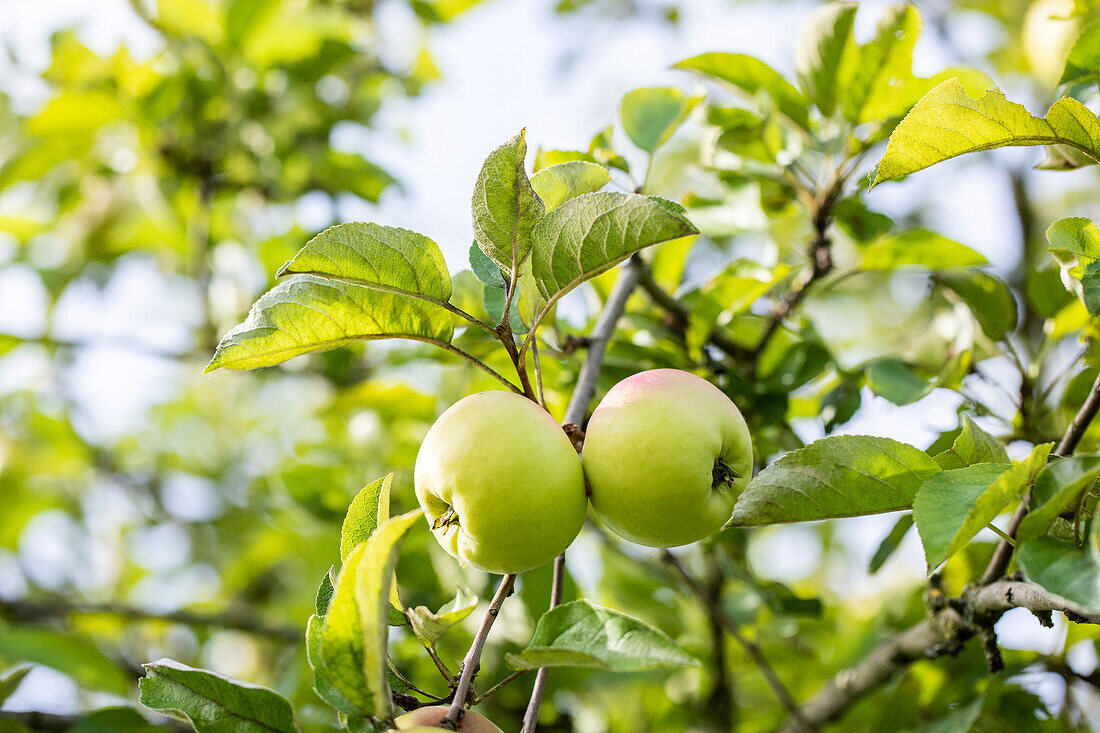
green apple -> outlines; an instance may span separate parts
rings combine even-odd
[[[459,560],[491,573],[515,573],[546,563],[567,548],[580,531],[587,509],[583,472],[577,453],[560,425],[536,403],[516,394],[498,391],[470,395],[449,408],[430,429],[418,452],[414,472],[415,492],[436,537],[444,549]]]
[[[422,707],[398,717],[395,721],[397,731],[404,731],[412,733],[440,730],[439,724],[445,716],[448,710],[448,705]],[[481,714],[468,710],[461,719],[456,730],[465,733],[502,733],[501,729]]]
[[[733,402],[715,386],[698,376],[672,368],[640,372],[616,384],[604,397],[590,419],[585,436],[582,459],[594,509],[607,526],[617,534],[639,544],[656,547],[670,547],[690,543],[712,534],[730,518],[736,499],[752,476],[753,458],[751,439],[745,420]]]

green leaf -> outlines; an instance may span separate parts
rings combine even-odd
[[[1095,161],[1100,155],[1100,120],[1077,100],[1067,97],[1060,99],[1050,108],[1045,119],[1033,116],[1021,105],[1007,101],[1000,90],[991,90],[976,101],[967,94],[958,78],[940,83],[917,103],[892,133],[888,147],[873,176],[873,185],[889,180],[897,179],[959,155],[1001,147],[1062,144],[1071,146],[1090,156]]]
[[[1100,76],[1100,22],[1093,22],[1083,29],[1070,49],[1062,75],[1058,83],[1060,85],[1084,83],[1097,80]]]
[[[1044,468],[1053,447],[1052,442],[1035,446],[1026,460],[1013,462],[1011,468],[995,478],[988,488],[979,495],[972,505],[964,508],[958,497],[953,497],[949,502],[953,501],[959,509],[958,513],[944,523],[959,526],[939,561],[927,556],[929,545],[924,545],[930,569],[951,556],[960,549],[982,529],[1007,508],[1015,497],[1024,494]],[[914,503],[915,508],[925,490],[923,486]],[[936,480],[935,476],[925,486]],[[956,517],[962,517],[960,524]]]
[[[426,302],[403,295],[308,275],[298,275],[277,285],[262,296],[253,306],[246,320],[223,337],[205,372],[220,368],[249,369],[273,365],[302,354],[335,348],[357,340],[403,338],[437,344],[448,344],[453,334],[453,322],[449,313]]]
[[[1018,316],[1017,305],[1010,289],[1002,280],[987,273],[978,271],[949,271],[935,274],[932,279],[940,285],[953,291],[970,309],[985,334],[994,341],[1000,341],[1006,334],[1015,330]]]
[[[78,723],[67,729],[66,733],[163,733],[165,726],[154,725],[148,721],[132,707],[117,706],[98,709],[82,716]]]
[[[124,696],[129,695],[132,685],[131,678],[99,649],[90,639],[70,633],[66,634],[44,627],[20,625],[6,622],[0,617],[0,657],[12,661],[39,664],[52,668],[71,677],[80,685],[91,690],[100,690]]]
[[[907,729],[904,733],[966,733],[970,731],[981,715],[984,702],[983,698],[979,698],[968,704],[957,708],[945,716],[921,725]]]
[[[505,285],[504,278],[499,267],[481,251],[475,240],[469,251],[469,259],[472,271],[477,279],[485,285],[503,290]]]
[[[887,271],[906,266],[914,266],[932,270],[947,270],[989,264],[984,256],[970,248],[936,233],[922,229],[916,229],[881,239],[862,249],[860,268],[864,270]]]
[[[393,474],[391,473],[364,487],[351,502],[341,528],[340,543],[341,562],[345,562],[353,550],[360,544],[366,541],[382,522],[389,518],[390,493]]]
[[[526,143],[522,132],[491,153],[484,163],[476,183],[472,200],[473,226],[477,242],[486,255],[508,274],[516,273],[532,249],[532,230],[544,215],[544,204],[534,190],[525,170]]]
[[[707,53],[680,61],[673,68],[695,71],[727,83],[751,96],[763,93],[771,97],[777,109],[786,117],[804,128],[809,128],[808,102],[799,90],[770,66],[754,57],[743,54],[729,53]]]
[[[1050,537],[1037,537],[1020,543],[1016,551],[1016,559],[1028,579],[1054,594],[1080,607],[1083,612],[1100,613],[1100,552],[1098,548],[1100,522],[1093,522],[1088,541],[1081,547]]]
[[[1082,494],[1089,489],[1100,476],[1100,455],[1081,455],[1062,459],[1048,465],[1036,479],[1032,495],[1032,509],[1020,524],[1016,538],[1021,542],[1043,535],[1062,513],[1075,508]]]
[[[596,191],[569,200],[545,216],[534,229],[534,251],[532,257],[532,273],[539,292],[547,301],[535,323],[539,322],[546,312],[558,299],[581,283],[611,268],[635,252],[651,245],[689,235],[698,233],[681,206],[655,196]]]
[[[1095,315],[1100,311],[1100,229],[1091,220],[1081,217],[1068,217],[1055,221],[1046,232],[1052,254],[1060,265],[1062,281],[1066,288],[1081,300],[1090,314]]]
[[[543,201],[546,212],[557,208],[566,201],[583,194],[595,192],[611,181],[610,173],[604,166],[585,161],[571,161],[553,165],[538,171],[531,178],[531,183],[534,190]]]
[[[859,198],[853,196],[839,201],[834,208],[834,217],[837,223],[848,235],[861,244],[877,239],[889,232],[893,225],[893,220],[884,214],[870,210]]]
[[[506,291],[485,285],[483,296],[483,304],[490,323],[498,323],[502,320],[507,299]],[[509,310],[509,324],[514,334],[521,335],[527,333],[528,329],[521,314],[519,304],[513,299],[513,305]]]
[[[806,94],[826,116],[831,115],[836,106],[838,90],[838,74],[844,54],[850,40],[856,9],[856,2],[831,2],[813,12],[804,24],[796,44],[795,66],[802,87]]]
[[[409,624],[424,646],[433,648],[441,635],[470,615],[478,603],[478,598],[466,588],[460,586],[454,599],[434,613],[424,606],[420,606],[409,609]]]
[[[887,536],[880,542],[879,546],[869,562],[868,572],[872,574],[877,573],[898,548],[906,535],[913,525],[914,521],[911,513],[907,513],[900,516]]]
[[[803,448],[789,452],[759,473],[747,486],[735,506],[731,523],[737,526],[751,526],[873,514],[910,508],[913,499],[923,482],[940,471],[939,466],[925,453],[911,446],[885,438],[866,436],[832,436],[817,441]]]
[[[595,606],[583,599],[563,604],[549,610],[539,619],[528,645],[518,654],[507,654],[507,662],[513,669],[536,669],[540,667],[584,667],[611,670],[617,672],[635,672],[658,668],[696,665],[697,661],[664,633],[634,618],[609,609]]]
[[[361,717],[367,714],[346,699],[335,686],[325,669],[321,654],[321,640],[324,624],[324,618],[314,614],[308,619],[306,633],[306,642],[307,660],[314,673],[314,690],[321,699],[340,712]]]
[[[307,274],[329,277],[367,287],[404,294],[438,303],[445,303],[450,300],[452,290],[449,271],[438,245],[428,237],[403,229],[370,223],[355,222],[333,226],[321,232],[306,244],[294,257],[278,270],[276,277],[292,274]]]
[[[389,610],[392,580],[399,544],[405,534],[423,514],[419,509],[387,520],[350,554],[340,572],[320,637],[320,667],[335,689],[354,706],[367,714],[387,719],[391,712],[391,702],[386,673]]]
[[[1010,466],[1003,463],[980,463],[961,468],[946,470],[932,477],[922,486],[913,502],[913,514],[924,548],[928,570],[931,571],[960,549],[990,521],[997,516],[1026,483],[1027,471],[1013,474]]]
[[[698,102],[698,98],[690,98],[679,89],[674,87],[662,87],[660,88],[641,88],[630,91],[623,98],[620,105],[620,115],[624,132],[637,147],[651,154],[673,134]]]
[[[1079,257],[1083,257],[1092,260],[1100,259],[1100,228],[1088,218],[1082,217],[1066,217],[1055,221],[1049,226],[1046,232],[1048,242],[1052,251],[1064,251]]]
[[[29,666],[15,668],[0,678],[0,707],[2,707],[5,701],[14,694],[23,680],[33,668]]]
[[[839,73],[838,92],[841,109],[846,119],[856,124],[871,121],[864,113],[864,109],[877,107],[876,100],[886,97],[896,97],[901,86],[912,79],[912,60],[913,48],[920,34],[921,22],[919,11],[911,5],[901,4],[886,9],[871,40],[865,45],[856,44],[849,34],[849,45],[843,55]]]
[[[317,615],[323,617],[326,613],[334,592],[334,586],[335,568],[333,565],[324,576],[318,588],[315,601],[315,607]]]
[[[885,358],[874,361],[866,370],[867,387],[874,393],[897,405],[906,405],[918,401],[931,391],[932,385],[918,375],[903,361],[893,358]]]
[[[298,729],[291,704],[279,694],[267,688],[231,679],[206,670],[192,668],[170,659],[162,659],[156,662],[143,665],[147,675],[139,681],[141,703],[151,709],[190,722],[199,733],[295,733]]]
[[[979,463],[1008,463],[1010,459],[1002,442],[994,436],[983,430],[968,416],[964,416],[962,429],[954,441],[951,448],[936,455],[935,460],[940,467],[945,470],[960,468]]]
[[[226,12],[225,26],[226,40],[231,47],[238,48],[244,44],[252,33],[260,27],[278,6],[277,0],[232,0],[228,5]]]

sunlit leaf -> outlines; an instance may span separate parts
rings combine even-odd
[[[920,32],[921,23],[919,11],[912,5],[900,4],[886,9],[871,40],[865,45],[856,44],[850,34],[848,48],[843,55],[838,84],[839,103],[845,117],[852,122],[868,122],[863,113],[870,99],[897,94],[900,86],[912,78],[912,52]]]
[[[824,114],[831,115],[837,103],[838,72],[851,35],[856,9],[856,2],[831,2],[815,10],[804,23],[795,45],[795,65],[802,88],[806,94]]]
[[[544,310],[577,285],[609,269],[640,249],[662,242],[697,233],[696,229],[687,218],[684,209],[676,204],[654,196],[605,192],[584,194],[569,200],[543,218],[534,231],[534,251],[532,257],[532,273],[539,292],[547,302]]]
[[[1078,36],[1068,54],[1063,72],[1058,85],[1082,83],[1100,78],[1100,22],[1093,22],[1085,27]]]
[[[277,277],[292,274],[308,274],[334,278],[356,284],[446,303],[451,297],[451,282],[446,263],[436,243],[422,235],[403,229],[370,223],[355,222],[329,227],[313,238],[289,261],[278,270]]]
[[[341,528],[340,543],[341,562],[346,561],[348,557],[359,544],[366,541],[382,522],[389,518],[390,492],[393,474],[391,473],[364,487],[351,502]]]
[[[892,270],[899,267],[910,266],[934,270],[945,270],[989,264],[984,256],[965,245],[933,232],[922,229],[915,229],[878,240],[862,249],[860,268],[866,270]]]
[[[473,227],[477,241],[484,253],[506,272],[511,273],[517,270],[530,253],[532,245],[532,230],[544,215],[544,204],[535,192],[525,170],[526,144],[523,130],[518,135],[491,153],[486,159],[476,182],[472,200]]]
[[[551,211],[566,201],[580,195],[597,191],[611,180],[610,173],[604,166],[585,161],[572,161],[557,164],[541,169],[531,177],[531,183],[534,190],[543,201],[546,211]]]
[[[1009,458],[1003,443],[994,436],[983,430],[968,416],[964,416],[962,429],[954,441],[951,448],[935,455],[936,462],[943,469],[955,469],[979,463],[1008,463]]]
[[[463,587],[459,587],[454,599],[435,612],[423,606],[408,609],[409,623],[414,632],[425,646],[433,647],[441,635],[470,615],[476,607],[478,602],[478,597]]]
[[[320,636],[320,665],[333,687],[356,708],[370,715],[387,718],[392,710],[387,677],[386,655],[391,586],[399,545],[405,534],[422,515],[420,509],[389,519],[380,525],[370,537],[353,551],[340,571]]]
[[[556,607],[546,612],[539,620],[528,644],[520,653],[507,655],[508,664],[515,669],[531,669],[566,666],[605,669],[620,672],[637,672],[656,668],[696,665],[697,661],[666,635],[636,619],[613,610],[594,606],[586,600],[577,600]]]
[[[699,100],[695,98],[690,98],[679,89],[674,87],[663,87],[659,88],[641,88],[630,91],[623,97],[620,107],[620,115],[624,131],[634,144],[644,151],[652,153],[673,134]]]
[[[1044,119],[1032,115],[1021,105],[1008,101],[1002,92],[993,90],[976,100],[969,97],[958,79],[951,79],[940,84],[919,101],[892,133],[888,147],[873,176],[873,184],[897,179],[958,155],[1001,147],[1063,144],[1076,148],[1094,159],[1100,158],[1100,120],[1077,100],[1065,97],[1055,102]]]
[[[280,695],[267,688],[231,679],[210,671],[192,668],[170,659],[162,659],[156,662],[143,665],[147,675],[139,681],[141,703],[149,708],[190,722],[199,733],[296,733],[298,729],[290,703]]]
[[[800,91],[770,66],[755,57],[743,54],[714,52],[692,57],[679,62],[674,68],[696,71],[729,84],[751,96],[761,92],[770,96],[781,113],[804,128],[809,126],[808,103]]]
[[[219,368],[250,369],[276,364],[301,354],[335,348],[357,340],[402,338],[433,343],[449,343],[453,332],[453,321],[448,313],[430,303],[407,296],[309,275],[298,275],[275,286],[254,304],[246,320],[223,337],[206,372]]]
[[[819,440],[803,448],[789,452],[755,476],[738,499],[731,522],[735,527],[794,522],[881,513],[909,508],[920,486],[941,470],[930,456],[914,447],[885,438],[866,436],[834,436]]]

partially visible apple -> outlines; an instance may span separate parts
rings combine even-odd
[[[656,547],[672,547],[697,541],[716,531],[730,518],[736,500],[752,476],[753,458],[751,439],[746,422],[733,402],[718,388],[698,376],[676,369],[657,369],[638,373],[616,384],[602,400],[588,423],[582,458],[594,510],[613,532],[636,543]]]
[[[448,706],[426,706],[399,716],[395,721],[397,731],[405,731],[409,733],[416,733],[440,730],[439,724],[445,716],[448,710]],[[471,710],[467,710],[461,719],[456,730],[465,733],[503,733],[501,729],[484,716]]]
[[[416,494],[435,536],[444,549],[459,560],[493,573],[515,573],[544,564],[566,549],[578,534],[586,517],[587,503],[582,466],[574,448],[559,424],[537,404],[517,394],[499,391],[470,395],[446,410],[427,433],[417,456],[414,474]]]

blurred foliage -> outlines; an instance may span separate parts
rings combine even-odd
[[[427,44],[434,25],[461,21],[470,0],[410,0],[420,42],[400,69],[385,63],[374,3],[367,0],[134,0],[133,9],[157,40],[154,54],[96,53],[70,31],[51,38],[45,100],[31,109],[0,95],[0,283],[31,282],[45,292],[44,325],[0,336],[0,373],[35,373],[0,392],[0,691],[20,662],[52,667],[76,681],[80,710],[137,702],[138,665],[163,656],[270,687],[292,701],[303,731],[332,729],[337,719],[316,694],[304,642],[317,584],[340,558],[340,522],[361,486],[393,471],[393,515],[414,509],[411,469],[422,436],[442,410],[467,393],[499,387],[492,378],[429,346],[361,343],[251,373],[197,377],[218,341],[313,233],[295,212],[304,200],[324,203],[335,222],[398,187],[399,174],[332,144],[337,132],[368,127],[384,101],[417,94],[440,75]],[[959,68],[922,78],[909,65],[923,20],[911,7],[889,10],[878,28],[840,39],[832,77],[811,63],[785,78],[757,60],[723,52],[682,61],[706,95],[672,87],[638,89],[622,99],[621,119],[575,150],[537,150],[534,169],[579,159],[609,168],[614,186],[683,202],[702,235],[661,244],[646,254],[655,285],[680,303],[683,311],[664,309],[652,292],[633,295],[605,360],[599,392],[640,369],[670,366],[706,374],[739,404],[751,424],[760,465],[881,408],[946,394],[1022,458],[1033,445],[1059,439],[1096,378],[1095,324],[1084,304],[1065,290],[1043,235],[1048,223],[1091,202],[1096,182],[1092,168],[1043,188],[1033,160],[989,155],[967,163],[1012,191],[1019,233],[1013,270],[997,278],[975,250],[932,231],[935,190],[909,183],[904,211],[878,212],[867,175],[901,116],[938,81],[959,75],[970,92],[995,83],[1031,108],[1054,101],[1070,45],[1098,11],[1087,1],[958,1],[923,5],[925,36]],[[892,554],[916,533],[904,518],[886,520],[870,574],[836,521],[792,528],[727,529],[684,554],[725,611],[754,639],[798,701],[925,612],[916,578],[890,579]],[[593,523],[571,551],[565,601],[587,598],[656,626],[703,662],[699,667],[621,675],[586,669],[552,671],[540,731],[771,731],[785,717],[765,679],[653,553],[624,544]],[[1068,649],[1095,647],[1096,626],[1071,626],[1054,655],[1006,650],[1007,673],[991,679],[976,644],[952,658],[921,662],[852,708],[837,730],[1085,729],[1099,708],[1094,682],[1065,663]],[[585,351],[577,349],[617,276],[608,271],[573,293],[539,333],[541,376],[551,413],[562,416]],[[134,423],[108,430],[88,419],[77,393],[80,371],[111,355],[158,364],[157,404]],[[396,567],[405,607],[437,609],[467,589],[487,601],[491,579],[454,563],[424,531],[412,530]],[[524,573],[503,611],[479,677],[480,692],[507,674],[505,655],[519,653],[549,604],[550,566]],[[120,286],[135,266],[150,279],[160,326],[148,334],[66,326],[61,315]],[[453,275],[451,301],[482,320],[501,314],[500,290],[473,251],[471,270]],[[435,696],[448,692],[414,634],[396,628],[389,652],[402,673]],[[531,685],[525,678],[501,689],[478,708],[506,730],[518,730]],[[676,3],[557,2],[556,11],[678,19]],[[993,548],[984,540],[963,546],[940,571],[952,593],[980,574]],[[485,335],[468,328],[453,341],[503,374],[512,365]],[[470,643],[477,612],[437,640],[438,655],[455,669]],[[77,730],[143,730],[147,724],[122,708],[88,715]],[[757,574],[761,553],[810,565],[785,583]],[[1066,686],[1061,706],[1019,684],[1030,676]],[[1066,93],[1095,107],[1095,78],[1072,81]],[[951,448],[965,421],[927,448],[932,455]],[[835,33],[847,10],[829,9],[842,15],[805,33]],[[787,319],[770,318],[790,292],[798,293]],[[1096,450],[1100,427],[1092,428],[1081,450]],[[12,686],[52,684],[32,673]]]

